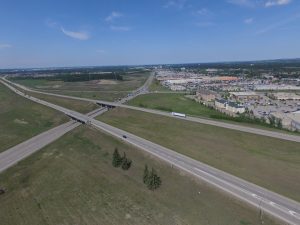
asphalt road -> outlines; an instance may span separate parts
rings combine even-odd
[[[61,137],[68,132],[82,124],[73,120],[56,127],[44,132],[25,141],[1,153],[0,154],[0,173],[27,157],[46,146]],[[87,116],[93,118],[107,111],[107,108],[99,108],[87,114]]]
[[[56,140],[71,130],[80,125],[80,123],[73,121],[71,121],[66,123],[47,131],[40,134],[32,138],[13,147],[1,153],[0,154],[0,173],[12,166],[16,164],[20,161],[34,153],[52,142]]]
[[[121,103],[119,102],[112,102],[82,98],[76,97],[57,94],[44,92],[33,90],[18,84],[13,83],[7,80],[6,81],[26,91],[32,92],[49,95],[59,97],[92,102],[97,104],[117,107],[121,107],[134,110],[160,115],[188,121],[209,125],[230,129],[249,133],[254,134],[280,139],[289,141],[298,142],[300,143],[300,136],[284,133],[262,129],[254,128],[246,126],[223,122],[214,120],[206,119],[195,117],[187,116],[186,118],[182,117],[175,117],[171,115],[171,113],[166,112],[157,110],[149,109],[138,107],[121,104],[139,95],[147,93],[147,89],[141,89],[144,91],[137,92],[128,99]]]
[[[93,126],[137,147],[181,169],[232,195],[241,200],[245,201],[258,209],[270,214],[280,219],[286,223],[296,225],[300,225],[300,204],[297,202],[275,193],[253,184],[224,172],[216,169],[200,162],[159,145],[125,131],[116,128],[87,116],[41,100],[28,96],[9,85],[5,84],[7,86],[18,94],[33,101],[40,103],[58,110],[67,114],[71,114],[75,118],[80,121],[84,121]]]
[[[149,92],[149,88],[151,84],[153,81],[155,74],[154,75],[153,71],[146,81],[143,86],[142,86],[128,95],[128,96],[124,98],[119,101],[115,102],[118,104],[122,104],[138,96],[138,95],[145,94]]]

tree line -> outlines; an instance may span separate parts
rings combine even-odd
[[[65,74],[50,76],[20,76],[12,78],[14,80],[26,80],[37,79],[35,80],[41,79],[51,81],[56,81],[73,82],[77,82],[86,81],[103,79],[106,80],[117,80],[121,81],[123,80],[123,76],[121,74],[117,73],[109,73],[105,74],[99,73],[101,74],[93,74],[86,73],[82,74]]]

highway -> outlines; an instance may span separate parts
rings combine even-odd
[[[152,72],[151,74],[143,85],[144,86],[142,86],[128,95],[127,97],[123,98],[119,101],[115,102],[118,104],[122,104],[138,96],[138,95],[145,94],[149,92],[149,88],[151,84],[153,81],[155,74]]]
[[[51,143],[61,137],[68,132],[79,126],[82,123],[74,121],[71,121],[51,129],[42,133],[5,151],[0,154],[0,173],[27,157]],[[38,103],[42,104],[60,111],[64,110],[65,114],[76,120],[77,115],[76,112],[69,110],[60,108],[60,107],[43,101],[30,96],[25,96],[26,97]],[[152,82],[154,75],[153,73],[147,80],[143,86],[133,92],[134,94],[126,97],[125,101],[123,99],[119,102],[124,102],[139,94],[148,91],[148,87]],[[87,114],[87,116],[93,118],[107,111],[107,107],[102,107],[104,108],[99,108]],[[0,82],[18,94],[23,96],[25,95],[23,93],[9,86],[4,82]],[[85,117],[81,122],[87,123],[87,119]]]
[[[148,113],[164,116],[170,117],[183,120],[209,125],[220,127],[228,129],[240,131],[249,133],[259,135],[270,137],[283,140],[291,141],[300,143],[300,136],[268,130],[264,129],[254,128],[246,126],[229,123],[214,120],[206,119],[195,117],[187,116],[186,118],[182,117],[175,117],[171,115],[171,113],[166,112],[162,111],[144,108],[121,104],[137,96],[138,95],[147,93],[147,89],[143,88],[141,90],[143,91],[136,92],[131,96],[120,103],[121,102],[110,102],[106,101],[75,97],[45,92],[34,90],[21,85],[17,84],[5,79],[5,81],[13,85],[26,91],[53,96],[72,99],[77,100],[93,102],[94,103],[105,106],[121,107],[129,109],[136,110]]]
[[[43,104],[67,114],[71,115],[75,119],[79,121],[85,122],[107,133],[139,148],[161,159],[186,172],[195,176],[245,202],[246,202],[260,210],[280,219],[286,223],[294,225],[300,225],[300,204],[297,202],[275,193],[241,179],[219,170],[171,150],[130,133],[114,127],[94,119],[93,118],[55,105],[24,94],[8,84],[4,84],[18,94],[33,101]]]

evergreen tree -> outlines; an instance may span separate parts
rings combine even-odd
[[[122,163],[125,161],[126,161],[127,157],[126,158],[126,154],[127,153],[123,152],[123,155],[121,159]]]
[[[270,125],[273,126],[277,125],[276,124],[275,117],[272,115],[268,117]]]
[[[282,129],[282,119],[278,118],[276,121],[276,124],[278,128]]]
[[[113,155],[112,161],[112,165],[115,167],[120,167],[122,163],[122,159],[119,153],[117,148],[115,148]]]
[[[146,163],[144,171],[143,180],[144,184],[147,184],[148,182],[149,176],[149,172],[147,164]]]
[[[153,190],[157,189],[161,184],[161,180],[159,176],[156,173],[153,168],[152,168],[151,172],[150,172],[147,184],[148,189]]]
[[[155,189],[157,189],[161,184],[161,180],[159,176],[154,172],[153,180],[154,188]]]
[[[122,158],[122,168],[123,170],[127,170],[131,167],[132,161],[126,157],[125,151],[124,154]]]

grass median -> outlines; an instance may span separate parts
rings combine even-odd
[[[77,100],[66,98],[53,96],[45,94],[41,94],[32,92],[28,92],[28,94],[35,97],[54,104],[61,106],[65,108],[73,110],[85,114],[94,110],[98,108],[99,107],[97,104],[90,102],[85,101]]]

